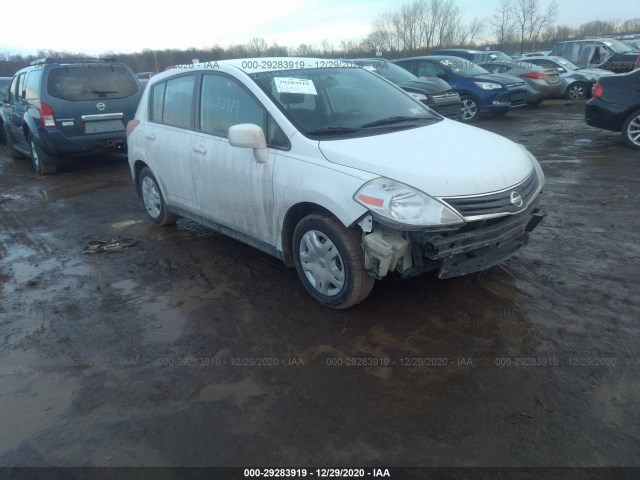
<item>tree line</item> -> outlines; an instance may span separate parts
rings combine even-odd
[[[312,56],[328,58],[347,58],[372,57],[379,53],[390,59],[430,53],[434,49],[452,47],[492,48],[510,53],[549,49],[558,41],[591,37],[640,33],[640,18],[625,20],[594,20],[575,27],[556,24],[559,6],[557,0],[500,0],[487,18],[476,17],[468,23],[463,23],[463,13],[455,0],[406,0],[394,9],[383,13],[373,19],[370,32],[365,38],[345,40],[335,43],[326,39],[317,44],[301,44],[294,47],[268,43],[262,38],[252,38],[246,43],[224,47],[217,45],[207,48],[146,50],[134,53],[105,52],[101,57],[125,63],[137,72],[160,71],[174,65],[191,63],[195,59],[202,61],[212,61],[236,58],[282,56]],[[35,55],[14,55],[0,52],[0,76],[10,76],[37,58],[88,57],[80,52],[41,50]]]

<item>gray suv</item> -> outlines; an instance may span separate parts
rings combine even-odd
[[[45,59],[35,61],[14,75],[9,88],[6,101],[0,112],[0,120],[8,148],[13,158],[31,157],[34,169],[39,175],[56,173],[60,158],[64,155],[89,154],[106,149],[126,151],[125,126],[134,116],[142,91],[139,83],[131,69],[125,64],[96,59]]]

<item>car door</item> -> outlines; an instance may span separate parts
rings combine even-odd
[[[164,82],[153,85],[149,97],[149,120],[144,127],[144,149],[146,153],[147,161],[164,191],[166,202],[170,205],[194,214],[198,213],[190,163],[191,157],[191,137],[194,132],[194,115],[196,84],[197,76],[193,73],[172,77]]]
[[[23,97],[23,93],[26,77],[26,71],[15,76],[10,87],[9,104],[8,111],[11,123],[10,127],[12,136],[15,143],[21,143],[26,144],[26,141],[23,128],[23,117],[25,110],[25,103]]]
[[[198,110],[198,128],[192,137],[191,150],[191,165],[196,197],[202,217],[271,245],[275,244],[273,221],[273,173],[276,151],[270,148],[266,163],[258,162],[251,148],[232,147],[227,140],[229,127],[239,124],[257,124],[266,134],[268,117],[265,109],[243,84],[236,79],[224,73],[203,73],[201,83]]]

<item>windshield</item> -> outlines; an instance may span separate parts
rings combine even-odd
[[[446,58],[448,59],[438,60],[439,65],[443,68],[456,74],[467,77],[482,75],[490,73],[486,69],[468,60],[457,58]]]
[[[475,59],[477,63],[498,62],[510,62],[514,60],[511,57],[504,53],[499,51],[491,51],[489,52],[484,52],[475,54]]]
[[[353,60],[353,63],[375,72],[393,83],[399,83],[405,81],[413,81],[417,79],[416,76],[404,69],[392,63],[382,60]]]
[[[274,103],[305,136],[316,139],[373,135],[392,130],[412,128],[443,119],[397,88],[362,68],[317,68],[253,73],[250,76]]]
[[[569,70],[577,70],[581,68],[568,60],[567,60],[563,58],[561,59],[556,59],[556,62],[563,67]]]
[[[609,39],[605,40],[602,40],[602,44],[603,43],[612,50],[616,53],[621,53],[628,52],[632,50],[632,48],[622,42],[615,39]]]

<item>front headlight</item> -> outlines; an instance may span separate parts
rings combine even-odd
[[[426,101],[428,97],[426,95],[412,92],[406,92],[415,99],[419,101]]]
[[[482,89],[487,90],[501,89],[502,85],[496,83],[486,82],[474,82],[476,85]]]
[[[370,210],[383,223],[389,223],[402,226],[430,227],[437,226],[451,226],[464,223],[463,219],[450,208],[424,193],[400,182],[381,177],[368,182],[356,192],[353,199]]]

